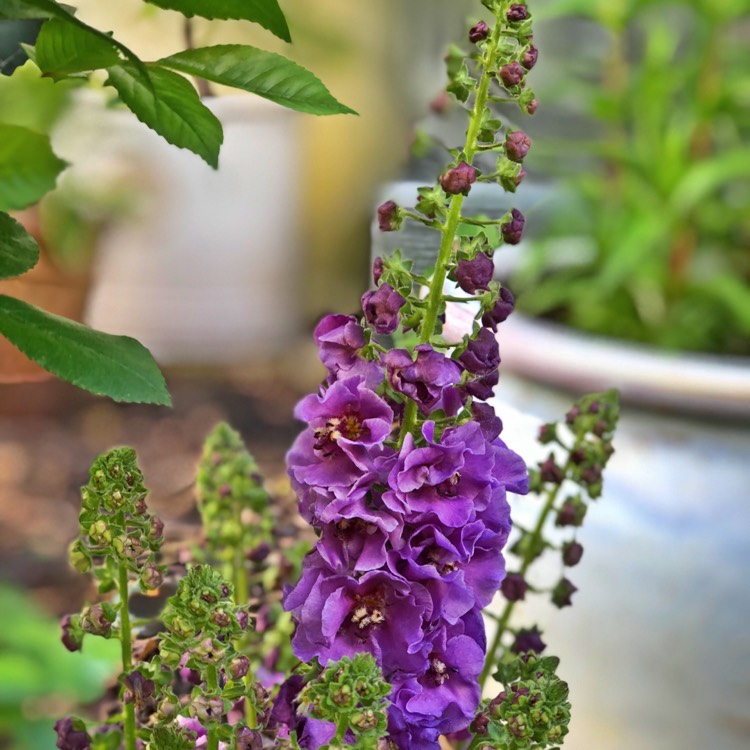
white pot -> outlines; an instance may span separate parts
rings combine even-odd
[[[102,330],[134,336],[147,346],[161,363],[231,364],[278,351],[286,345],[296,328],[295,288],[300,246],[297,118],[289,110],[250,95],[218,98],[205,102],[223,123],[225,136],[218,170],[214,171],[193,153],[170,146],[126,111],[107,110],[86,100],[82,106],[89,117],[82,117],[80,107],[59,135],[63,153],[71,153],[77,170],[127,172],[141,191],[139,214],[115,225],[105,238],[98,264],[97,282],[88,313],[88,323]]]

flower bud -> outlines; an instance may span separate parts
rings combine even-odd
[[[155,690],[155,684],[153,680],[145,678],[141,671],[135,670],[122,678],[124,687],[123,697],[122,699],[124,704],[134,703],[137,709],[150,704],[153,706],[153,698]]]
[[[56,747],[60,750],[90,750],[91,746],[91,739],[86,730],[84,722],[79,719],[71,717],[67,717],[57,721],[54,726],[57,736]]]
[[[101,604],[94,604],[83,611],[81,618],[81,626],[84,632],[103,637],[107,637],[111,630],[112,622],[108,620]]]
[[[450,105],[450,97],[447,91],[442,90],[436,95],[429,104],[431,111],[439,115],[445,114]]]
[[[224,703],[222,698],[218,696],[199,695],[192,700],[190,713],[202,722],[211,721],[219,721],[223,715],[224,711]]]
[[[532,101],[527,104],[526,110],[529,115],[534,115],[537,110],[539,102],[535,97]]]
[[[67,614],[62,617],[60,622],[61,630],[61,640],[63,644],[68,651],[73,652],[81,650],[84,634],[82,629],[79,615],[73,615]]]
[[[557,514],[556,525],[561,527],[568,526],[581,527],[586,513],[587,507],[580,497],[572,497],[565,500]]]
[[[468,195],[471,185],[476,181],[477,175],[477,170],[466,162],[462,160],[457,166],[450,169],[440,176],[439,180],[441,187],[445,193],[452,195],[462,194]]]
[[[383,283],[374,291],[369,291],[362,295],[361,302],[366,321],[380,334],[391,334],[399,327],[399,311],[406,303],[406,299],[392,288],[389,284]]]
[[[526,5],[517,3],[511,5],[507,15],[508,21],[512,23],[526,20],[529,16]]]
[[[236,750],[262,750],[263,746],[263,739],[261,733],[246,726],[238,727],[236,734]]]
[[[514,208],[511,212],[511,217],[510,221],[501,225],[501,229],[504,241],[508,244],[514,245],[519,243],[522,237],[525,224],[525,219],[523,215],[519,210]]]
[[[528,585],[520,573],[508,573],[501,584],[501,591],[507,600],[512,602],[525,600],[525,595],[528,589]]]
[[[515,303],[514,298],[509,289],[502,287],[499,292],[499,296],[492,309],[484,313],[482,317],[482,325],[496,332],[498,324],[504,322],[513,311]]]
[[[562,548],[562,559],[565,566],[572,567],[579,563],[583,554],[583,546],[575,540],[564,544]]]
[[[563,608],[572,605],[571,596],[579,589],[566,578],[561,578],[552,591],[551,601],[559,608]]]
[[[225,611],[221,610],[216,610],[211,616],[212,622],[220,628],[224,628],[228,627],[231,623],[231,619],[229,615]]]
[[[505,149],[507,157],[512,161],[520,163],[526,156],[531,147],[532,143],[530,137],[523,131],[519,130],[507,134],[505,144]]]
[[[379,256],[374,259],[372,270],[373,281],[376,286],[378,284],[382,276],[384,269],[384,262],[382,257]]]
[[[538,58],[538,48],[532,44],[524,53],[521,59],[521,64],[526,70],[530,70],[536,65]]]
[[[155,516],[151,518],[151,523],[149,533],[149,538],[153,540],[161,539],[163,535],[164,524],[162,520]]]
[[[103,519],[99,519],[90,526],[88,530],[88,534],[92,542],[97,545],[107,544],[112,541],[112,535],[107,524]]]
[[[249,616],[247,611],[243,610],[236,611],[236,616],[239,627],[243,630],[246,630],[249,624]]]
[[[521,654],[531,651],[538,654],[542,653],[546,649],[546,645],[541,637],[541,633],[535,625],[529,629],[520,629],[517,634],[511,649],[514,653]]]
[[[542,481],[558,485],[562,483],[565,477],[563,470],[557,465],[552,454],[550,454],[546,460],[540,464],[540,474]]]
[[[541,425],[537,438],[538,442],[544,445],[550,444],[557,439],[556,425],[554,422]]]
[[[271,551],[270,545],[265,540],[246,552],[246,558],[252,562],[257,563],[263,562],[267,558]]]
[[[520,84],[524,77],[525,71],[519,63],[514,61],[503,66],[498,73],[501,80],[506,87],[514,87]]]
[[[485,375],[497,369],[500,363],[500,355],[497,341],[493,334],[486,328],[481,328],[475,338],[469,340],[466,350],[457,359],[468,372],[478,375]]]
[[[488,290],[494,271],[494,265],[492,259],[485,253],[480,251],[472,260],[459,260],[455,272],[455,278],[460,288],[470,294],[474,294],[479,290]]]
[[[140,582],[144,590],[156,590],[162,585],[164,578],[163,574],[157,565],[151,564],[147,564],[141,574]]]
[[[379,206],[377,210],[378,220],[378,224],[380,231],[385,232],[396,231],[400,229],[404,218],[403,211],[394,201],[390,200]]]
[[[472,27],[469,32],[469,41],[475,44],[487,38],[490,33],[490,28],[485,22],[480,21]]]
[[[89,571],[91,567],[91,563],[89,558],[81,547],[81,543],[77,540],[70,546],[69,553],[69,562],[74,569],[80,573],[85,573]]]
[[[250,665],[249,659],[244,655],[239,655],[234,658],[231,661],[228,668],[230,674],[233,680],[240,680],[248,673]]]

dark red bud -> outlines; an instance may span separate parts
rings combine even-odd
[[[484,21],[480,21],[472,27],[469,32],[469,40],[475,44],[485,39],[489,36],[490,30],[489,26]]]
[[[524,77],[526,71],[524,69],[518,62],[512,62],[503,66],[499,71],[500,78],[506,87],[514,87],[521,83]]]

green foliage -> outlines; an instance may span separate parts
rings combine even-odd
[[[41,134],[20,126],[0,123],[0,211],[23,209],[36,202],[46,193],[55,187],[57,177],[67,165],[54,154],[48,136]]]
[[[57,376],[91,392],[108,396],[116,401],[148,403],[170,405],[171,401],[162,376],[148,350],[133,338],[107,334],[93,330],[83,325],[44,311],[17,299],[0,294],[0,333],[26,355]]]
[[[391,690],[373,656],[369,653],[359,653],[352,658],[344,657],[339,662],[330,662],[319,675],[307,683],[299,695],[300,711],[308,711],[312,718],[333,722],[337,727],[336,736],[327,747],[333,748],[342,745],[347,729],[354,734],[356,747],[362,750],[376,750],[379,739],[386,733],[388,700]]]
[[[750,356],[750,264],[747,251],[750,240],[750,119],[746,116],[750,68],[743,29],[750,21],[750,7],[744,0],[719,4],[689,0],[669,3],[634,0],[615,3],[555,0],[544,11],[555,20],[587,17],[586,36],[601,42],[584,46],[580,55],[558,58],[544,98],[584,124],[559,147],[535,158],[534,166],[566,175],[544,236],[533,243],[511,281],[520,309],[593,332],[669,348]],[[724,279],[733,279],[730,290],[724,289]]]
[[[311,114],[322,115],[354,113],[354,111],[337,101],[319,79],[307,70],[280,55],[244,45],[219,45],[186,51],[159,60],[160,64],[178,71],[217,83],[230,86],[253,93],[294,110]]]
[[[34,47],[35,62],[43,72],[61,78],[72,74],[105,68],[118,64],[120,58],[114,45],[87,29],[72,25],[60,20],[53,19],[43,25]]]
[[[201,101],[193,85],[180,75],[156,66],[149,66],[145,69],[128,62],[109,67],[107,83],[115,88],[123,101],[137,118],[172,144],[182,148],[186,148],[200,156],[211,166],[218,167],[219,149],[224,138],[221,123]]]
[[[175,727],[156,727],[152,733],[150,742],[147,746],[148,750],[192,750],[195,746],[195,740],[193,734]]]
[[[177,10],[186,16],[196,15],[210,19],[225,19],[248,20],[259,24],[283,40],[290,43],[291,39],[285,18],[276,0],[145,0],[152,4],[165,9]]]
[[[35,240],[25,230],[22,226],[6,213],[0,213],[0,246],[4,246],[4,252],[0,257],[0,279],[9,278],[20,275],[34,267],[38,261],[39,255],[39,248]]]
[[[13,615],[4,619],[0,634],[0,744],[7,740],[12,750],[34,750],[49,746],[53,735],[51,728],[55,707],[61,700],[66,704],[74,701],[87,702],[97,699],[105,681],[113,672],[119,656],[118,644],[94,638],[86,645],[83,654],[71,654],[60,646],[60,626],[57,621],[44,615],[20,592],[5,585],[0,585],[0,610]]]

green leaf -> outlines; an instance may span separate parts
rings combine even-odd
[[[144,72],[131,63],[124,62],[108,69],[109,76],[106,82],[117,90],[122,100],[137,118],[172,144],[189,150],[200,156],[210,165],[216,168],[223,135],[221,124],[209,109],[202,104],[193,86],[183,76],[150,64]]]
[[[22,274],[34,267],[39,260],[39,247],[31,235],[15,220],[6,213],[0,213],[0,278],[11,278]]]
[[[167,67],[221,84],[235,87],[258,95],[282,105],[298,111],[320,115],[356,113],[336,100],[320,80],[310,72],[283,56],[245,45],[218,45],[210,47],[188,50],[163,59],[158,62]]]
[[[120,58],[113,44],[83,28],[55,18],[43,24],[35,45],[35,53],[36,63],[43,72],[53,74],[57,77],[63,77],[71,74],[111,67],[119,62]]]
[[[0,20],[26,20],[45,19],[51,17],[49,12],[38,8],[29,6],[24,0],[4,0],[0,5]]]
[[[135,340],[129,337],[106,334],[44,311],[17,299],[0,294],[0,333],[31,359],[58,377],[93,393],[107,396],[116,401],[171,405],[171,400],[159,369],[148,350]]]
[[[278,4],[277,0],[145,0],[161,8],[178,11],[187,16],[197,15],[207,19],[246,20],[257,23],[286,42],[290,42],[291,38],[288,26],[282,11]]]
[[[68,165],[53,153],[49,137],[19,126],[0,123],[0,211],[17,210],[22,209],[36,202],[46,193],[55,187],[57,175]]]

